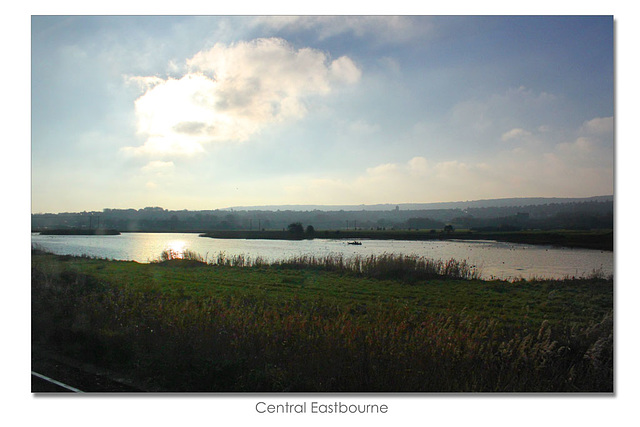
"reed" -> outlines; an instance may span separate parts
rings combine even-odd
[[[179,261],[188,261],[218,266],[246,268],[273,268],[307,270],[317,270],[382,279],[425,280],[438,278],[474,280],[479,279],[481,275],[478,269],[465,260],[461,261],[450,259],[445,261],[432,259],[421,256],[386,253],[381,255],[358,256],[346,257],[341,254],[332,254],[320,256],[309,254],[303,254],[279,260],[269,261],[261,256],[253,258],[243,254],[228,255],[224,252],[220,252],[210,260],[191,250],[187,249],[183,251],[165,250],[154,263],[165,263]]]
[[[446,260],[437,260],[415,255],[391,254],[346,257],[341,254],[333,254],[321,256],[310,254],[299,255],[280,260],[270,261],[260,257],[253,258],[242,255],[227,255],[221,251],[209,264],[217,266],[272,268],[327,271],[343,274],[353,274],[365,277],[384,279],[419,280],[438,279],[458,279],[471,280],[480,279],[481,274],[475,266],[469,264],[466,260],[460,261],[454,259]]]

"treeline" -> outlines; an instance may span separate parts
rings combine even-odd
[[[312,226],[317,230],[441,230],[449,224],[458,229],[471,229],[484,231],[499,230],[508,231],[526,229],[613,229],[614,215],[613,201],[587,201],[580,202],[486,208],[409,210],[393,209],[385,211],[360,210],[356,211],[332,211],[312,210],[306,211],[280,210],[272,211],[248,210],[244,211],[222,210],[169,210],[158,207],[149,207],[142,209],[106,209],[100,211],[51,214],[32,214],[32,231],[69,228],[84,229],[102,228],[123,231],[184,231],[201,232],[219,230],[286,230],[291,223],[299,223]]]
[[[470,216],[460,217],[453,219],[452,222],[459,228],[481,231],[508,231],[531,230],[548,230],[557,229],[580,230],[603,229],[613,229],[614,217],[612,211],[603,214],[580,212],[563,212],[544,218],[533,218],[527,213],[519,213],[509,216],[493,218],[478,218]]]

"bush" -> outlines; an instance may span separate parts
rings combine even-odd
[[[206,259],[196,252],[188,249],[181,252],[170,249],[163,251],[158,259],[151,263],[162,265],[198,266],[203,266],[207,265]]]
[[[295,222],[288,225],[288,228],[289,232],[296,234],[302,234],[304,231],[303,225],[299,222]]]

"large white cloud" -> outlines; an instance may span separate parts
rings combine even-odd
[[[139,134],[147,140],[142,146],[124,148],[127,153],[160,155],[193,154],[202,152],[207,143],[245,141],[269,124],[304,117],[308,111],[308,101],[311,97],[326,95],[342,85],[355,83],[360,79],[361,71],[351,59],[345,56],[334,59],[324,52],[309,48],[296,49],[283,39],[269,38],[226,45],[220,43],[205,51],[201,51],[187,61],[188,72],[180,78],[134,77],[130,80],[138,82],[145,91],[135,104]]]

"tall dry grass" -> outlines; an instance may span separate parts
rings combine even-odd
[[[207,263],[214,266],[295,269],[308,269],[335,272],[343,274],[354,274],[366,277],[385,279],[399,279],[418,280],[438,278],[471,280],[480,278],[481,274],[475,266],[469,264],[466,260],[460,261],[454,259],[446,260],[437,260],[415,255],[391,254],[346,257],[341,254],[333,254],[320,256],[309,254],[304,254],[280,260],[270,261],[262,257],[251,257],[244,255],[228,255],[223,252],[208,260],[194,252],[188,250],[182,253],[167,251],[162,253],[158,262],[165,262],[178,259],[188,260]]]

